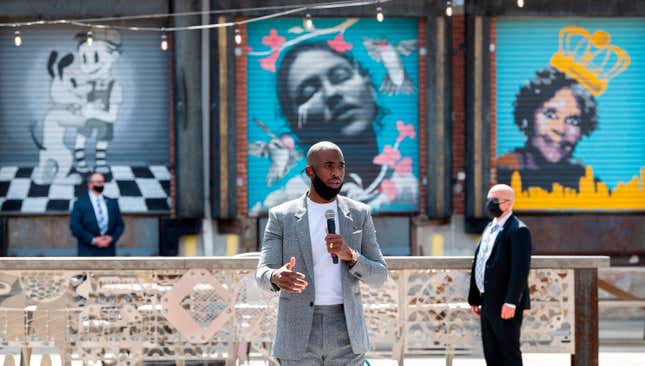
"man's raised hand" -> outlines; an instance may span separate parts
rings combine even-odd
[[[294,257],[291,257],[290,261],[278,269],[274,271],[271,277],[271,282],[277,286],[282,290],[294,293],[301,293],[306,288],[308,284],[305,279],[305,275],[301,273],[293,271],[296,261]]]

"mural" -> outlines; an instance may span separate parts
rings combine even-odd
[[[308,189],[309,181],[302,171],[306,164],[304,156],[311,145],[319,140],[330,140],[340,145],[345,154],[347,176],[341,193],[368,204],[376,211],[403,212],[416,211],[418,206],[418,103],[417,84],[418,78],[417,23],[415,19],[387,19],[383,24],[371,19],[328,19],[317,19],[313,29],[304,29],[301,19],[282,19],[250,24],[248,30],[248,74],[249,210],[251,215],[256,215],[284,201],[298,197]]]
[[[115,30],[104,29],[94,30],[90,39],[87,32],[73,29],[56,29],[25,35],[23,46],[8,48],[11,44],[3,39],[4,45],[0,58],[0,127],[3,131],[0,141],[0,208],[1,212],[38,213],[68,211],[73,198],[83,192],[84,180],[93,170],[106,175],[106,195],[119,199],[123,212],[169,211],[168,135],[167,104],[168,97],[167,56],[159,51],[157,39],[149,35],[132,34],[124,35]]]
[[[567,20],[540,20],[522,21],[501,19],[496,22],[497,42],[497,182],[511,184],[518,195],[516,208],[532,210],[640,210],[645,209],[645,191],[642,186],[645,181],[645,134],[640,126],[641,117],[645,111],[640,102],[645,91],[638,81],[645,72],[645,60],[640,56],[645,45],[645,30],[640,23],[625,24],[607,20],[578,20],[576,25],[569,25]],[[530,49],[518,45],[531,45]]]

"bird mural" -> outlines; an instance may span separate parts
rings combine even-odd
[[[414,93],[416,89],[405,70],[401,59],[401,55],[408,56],[417,48],[417,40],[402,40],[396,45],[391,44],[387,38],[372,39],[368,38],[363,38],[363,44],[372,59],[383,64],[387,71],[384,79],[380,86],[379,90],[384,93],[391,96],[401,93],[408,94]]]
[[[261,141],[254,141],[249,144],[249,154],[261,158],[269,158],[271,162],[269,170],[266,176],[266,185],[270,186],[285,177],[292,168],[303,158],[303,154],[296,148],[294,138],[288,134],[284,134],[279,137],[274,133],[262,122],[254,118],[254,122],[270,136],[271,140],[267,142]]]

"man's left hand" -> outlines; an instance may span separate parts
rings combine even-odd
[[[515,307],[509,306],[505,304],[504,304],[501,311],[501,318],[504,319],[510,319],[514,317],[515,311]]]
[[[347,261],[352,261],[352,251],[345,243],[342,237],[338,234],[327,234],[325,238],[327,249],[330,254],[334,254],[342,260]]]

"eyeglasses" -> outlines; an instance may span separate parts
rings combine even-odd
[[[510,201],[510,199],[499,200],[498,198],[492,197],[493,198],[489,198],[487,199],[492,200],[500,204],[502,204]]]

